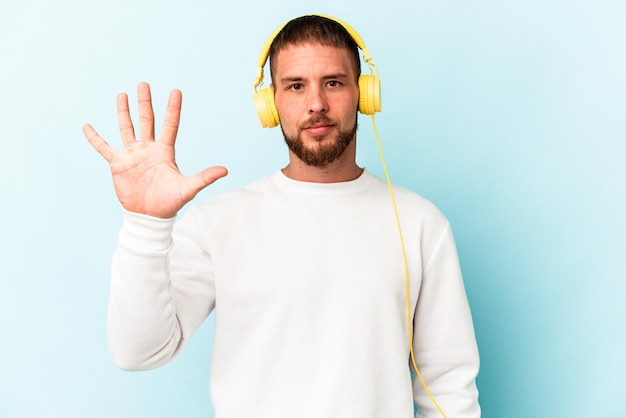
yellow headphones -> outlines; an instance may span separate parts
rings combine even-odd
[[[359,90],[359,104],[358,111],[364,114],[372,115],[376,112],[380,112],[381,108],[380,89],[380,81],[376,64],[372,61],[369,53],[362,39],[354,29],[344,22],[338,19],[324,15],[318,15],[334,21],[343,26],[361,50],[363,55],[363,59],[370,69],[370,75],[360,75],[358,80]],[[256,73],[256,80],[254,84],[254,102],[262,127],[267,127],[271,128],[280,125],[280,120],[274,98],[274,92],[272,88],[264,88],[256,91],[262,84],[264,76],[263,69],[268,58],[270,47],[275,38],[286,24],[284,24],[273,32],[262,48],[259,58]]]

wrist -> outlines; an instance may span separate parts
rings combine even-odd
[[[171,244],[171,236],[176,217],[165,218],[161,218],[149,215],[124,210],[122,228],[119,235],[119,243],[128,249],[138,252],[160,252],[167,251]]]

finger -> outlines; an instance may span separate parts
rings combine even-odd
[[[161,141],[170,145],[173,145],[176,139],[179,126],[182,104],[182,94],[180,90],[173,90],[170,94],[165,115],[163,126],[160,139]]]
[[[207,185],[211,184],[217,180],[226,176],[228,172],[227,168],[222,166],[215,166],[206,169],[199,173],[203,180]]]
[[[215,166],[206,169],[195,175],[187,178],[189,182],[189,187],[193,192],[192,197],[196,195],[200,191],[209,185],[228,174],[228,170],[224,167],[220,166]]]
[[[91,125],[88,124],[83,127],[83,132],[85,136],[89,142],[96,150],[99,154],[103,156],[106,161],[110,163],[113,157],[115,151],[111,148],[107,142],[103,140]]]
[[[145,82],[139,84],[138,89],[139,120],[140,124],[140,140],[154,140],[154,115],[151,96],[150,86]]]
[[[124,93],[120,93],[117,97],[117,101],[118,123],[121,136],[124,144],[127,144],[135,141],[135,136],[133,124],[130,115],[128,101],[128,96]]]

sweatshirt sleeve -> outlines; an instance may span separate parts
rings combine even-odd
[[[115,363],[121,368],[127,370],[147,370],[165,364],[179,352],[185,342],[214,307],[214,291],[211,259],[202,242],[195,216],[189,215],[175,225],[174,219],[161,219],[125,211],[122,228],[119,234],[117,248],[113,256],[108,314],[108,329],[109,351]]]
[[[479,369],[479,357],[470,310],[464,287],[456,249],[450,226],[448,222],[424,265],[421,285],[414,317],[414,336],[413,343],[416,360],[420,372],[436,401],[448,417],[463,418],[478,418],[481,414],[475,380]],[[414,382],[414,398],[419,410],[419,417],[430,418],[442,417],[440,413],[425,391],[417,376]]]

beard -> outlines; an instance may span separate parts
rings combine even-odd
[[[330,124],[331,120],[323,116],[312,118],[305,123],[298,127],[298,131],[296,135],[287,135],[281,125],[281,129],[283,133],[284,139],[290,151],[294,153],[298,158],[309,166],[321,167],[333,162],[343,154],[355,137],[357,126],[357,118],[355,120],[354,128],[338,132],[334,141],[327,143],[319,142],[308,148],[302,140],[302,128],[314,124],[319,123]]]

